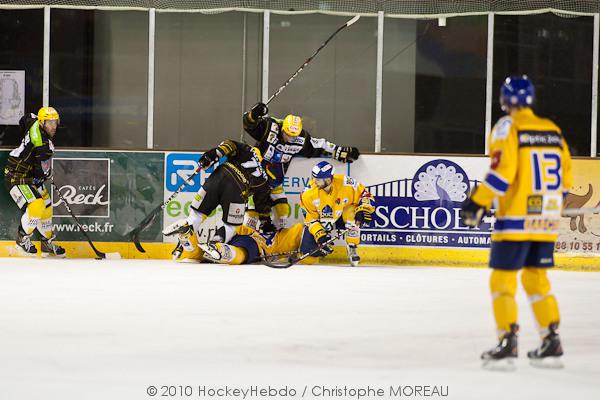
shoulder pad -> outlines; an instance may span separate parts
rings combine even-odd
[[[492,134],[491,139],[492,143],[498,140],[503,140],[507,138],[509,134],[512,124],[512,119],[510,116],[506,116],[499,119],[492,130]]]
[[[356,189],[358,185],[358,182],[353,178],[348,176],[344,176],[344,186],[350,186]]]

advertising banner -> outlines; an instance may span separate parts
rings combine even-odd
[[[164,156],[164,202],[184,184],[185,180],[192,176],[198,166],[198,162],[203,153],[166,152]],[[205,171],[201,171],[192,179],[191,184],[186,184],[182,190],[165,208],[163,214],[163,228],[179,220],[188,217],[190,212],[190,207],[196,194],[200,189],[202,185],[214,170],[214,166]],[[199,236],[201,241],[207,241],[214,235],[221,219],[222,211],[219,206],[207,219],[202,225],[200,229]],[[165,237],[163,237],[163,242],[177,242],[177,236]]]
[[[0,125],[18,125],[20,118],[24,115],[25,95],[25,70],[0,70]]]
[[[106,152],[64,151],[56,151],[53,159],[54,179],[57,188],[92,240],[107,242],[128,242],[126,235],[151,211],[163,201],[163,182],[164,156],[162,152],[130,152],[122,151]],[[48,181],[46,187],[51,195],[53,206],[53,229],[59,241],[84,241],[85,239],[76,223]],[[21,213],[4,188],[0,192],[0,217],[2,221],[0,225],[0,240],[15,240]],[[162,242],[162,214],[140,235],[143,242]],[[0,165],[5,166],[8,152],[3,150],[0,154]]]

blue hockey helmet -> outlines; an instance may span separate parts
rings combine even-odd
[[[312,168],[312,177],[318,179],[324,179],[331,178],[333,177],[334,169],[333,165],[332,165],[326,161],[322,161],[318,163]]]
[[[535,97],[535,91],[534,86],[530,79],[525,75],[520,76],[515,76],[507,77],[500,89],[500,103],[503,111],[507,111],[511,107],[520,107],[529,106],[533,104]]]

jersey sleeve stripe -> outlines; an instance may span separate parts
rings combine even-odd
[[[498,175],[490,171],[486,176],[484,183],[491,189],[495,192],[499,194],[504,194],[507,190],[509,185],[507,181],[502,178]]]

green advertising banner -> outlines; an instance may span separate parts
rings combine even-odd
[[[60,241],[80,241],[85,240],[74,220],[70,215],[56,192],[58,190],[73,212],[78,218],[92,240],[106,242],[124,242],[130,240],[126,236],[147,214],[163,201],[164,185],[164,152],[86,151],[56,151],[53,160],[53,169],[56,188],[51,191],[50,182],[45,183],[52,196],[54,232]],[[14,240],[21,213],[10,196],[4,183],[0,189],[0,240]],[[141,233],[141,240],[147,242],[162,242],[162,214],[159,214],[153,224]],[[3,150],[0,154],[0,164],[4,181],[4,168],[9,151]]]

